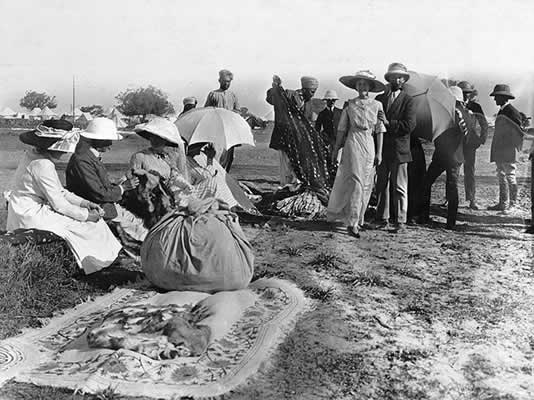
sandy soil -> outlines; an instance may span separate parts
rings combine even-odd
[[[444,209],[433,207],[434,225],[409,227],[405,235],[376,230],[362,232],[362,239],[355,239],[321,222],[290,221],[278,218],[243,227],[257,250],[256,277],[275,276],[296,282],[313,300],[313,306],[300,317],[294,329],[258,374],[245,385],[223,397],[234,400],[257,399],[444,399],[525,400],[534,398],[534,276],[532,237],[523,232],[530,207],[528,164],[520,163],[521,189],[521,209],[513,215],[505,216],[492,212],[460,209],[458,232],[444,230]],[[266,134],[253,152],[238,149],[235,174],[267,189],[276,184],[276,154],[266,150]],[[492,204],[498,195],[492,166],[487,163],[488,144],[480,151],[478,192],[481,206]],[[443,178],[434,187],[434,203],[440,202],[444,194]],[[12,390],[3,393],[13,399],[37,397],[17,397]],[[261,166],[250,161],[261,155],[263,162]]]

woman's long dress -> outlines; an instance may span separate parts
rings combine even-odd
[[[348,105],[342,112],[337,133],[346,136],[340,163],[328,204],[327,213],[327,219],[332,222],[337,221],[342,222],[349,226],[363,225],[365,211],[370,198],[373,184],[375,151],[374,134],[380,132],[385,132],[385,127],[378,119],[378,111],[383,109],[381,103],[372,99],[356,99],[350,100]]]
[[[64,239],[71,249],[79,266],[88,274],[95,272],[108,266],[115,260],[122,246],[102,219],[97,222],[87,222],[88,210],[79,206],[83,199],[64,189],[60,181],[54,164],[46,155],[33,151],[27,151],[20,163],[15,174],[15,186],[9,197],[7,228],[8,232],[18,229],[36,229],[49,231]]]

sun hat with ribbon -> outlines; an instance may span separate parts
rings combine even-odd
[[[385,85],[376,79],[376,77],[371,71],[367,70],[359,71],[353,75],[342,76],[339,80],[342,84],[350,88],[356,89],[356,82],[361,79],[370,82],[370,92],[376,93],[381,92],[385,90]]]
[[[96,140],[109,140],[113,141],[120,140],[124,137],[118,133],[116,125],[114,121],[108,118],[102,117],[98,117],[91,120],[88,125],[86,129],[81,131],[80,134],[84,138]]]
[[[515,99],[515,96],[511,93],[509,85],[505,84],[496,84],[490,96],[494,96],[499,95],[507,97],[511,99]]]
[[[456,100],[462,102],[464,101],[462,89],[458,86],[450,86],[449,89],[450,93],[453,95]]]
[[[329,89],[328,91],[327,89],[323,97],[323,100],[338,100],[339,98],[335,90]]]
[[[182,146],[183,142],[177,127],[176,125],[167,119],[162,117],[154,117],[153,119],[146,123],[136,125],[134,129],[135,133],[148,140],[150,140],[150,136],[154,135],[167,141],[173,144],[178,146]]]
[[[393,62],[395,63],[391,63],[388,67],[388,71],[385,73],[384,77],[388,82],[391,75],[401,75],[405,77],[405,81],[408,81],[410,77],[409,73],[405,65],[401,64],[403,63]]]
[[[70,153],[74,152],[74,150],[79,140],[80,134],[80,129],[73,129],[73,125],[69,121],[63,120],[47,120],[38,126],[33,130],[24,132],[19,136],[19,140],[24,143],[41,149]]]

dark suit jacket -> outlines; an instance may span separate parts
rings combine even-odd
[[[416,123],[416,111],[412,97],[408,95],[402,90],[396,98],[389,109],[387,109],[388,98],[391,90],[388,85],[386,92],[377,96],[376,100],[381,102],[385,111],[387,120],[389,121],[389,125],[383,139],[383,150],[382,154],[385,161],[396,161],[402,163],[413,161],[410,150],[410,134],[415,129]]]
[[[480,134],[474,128],[466,138],[465,145],[467,147],[473,147],[477,148],[486,142],[488,133],[488,124],[483,111],[479,103],[473,101],[469,101],[466,106],[467,109],[472,112],[471,117],[473,125],[477,125],[474,122],[477,121],[480,127]]]
[[[470,129],[474,129],[466,123],[466,127],[468,130],[467,136],[460,126],[460,118],[456,114],[455,125],[444,132],[434,140],[435,150],[433,156],[433,160],[438,160],[444,163],[448,166],[453,167],[463,163],[464,159],[463,146],[466,138],[469,134]],[[465,122],[469,116],[467,109],[461,104],[457,103],[456,108],[461,114]]]
[[[106,213],[104,219],[112,219],[117,216],[117,212],[113,203],[119,202],[122,197],[122,192],[119,186],[110,182],[108,174],[104,164],[90,150],[89,144],[85,140],[80,139],[75,151],[68,162],[66,170],[66,187],[70,191],[85,199],[101,205]]]
[[[497,129],[498,124],[496,121],[496,126],[491,145],[490,158],[490,162],[505,163],[513,163],[517,162],[517,155],[521,148],[522,147],[524,134],[521,128],[522,117],[520,112],[511,104],[507,104],[503,109],[499,111],[497,115],[506,117],[512,121],[512,125],[516,125],[515,129]]]
[[[519,126],[522,126],[521,121],[522,123],[522,120],[520,112],[511,104],[507,104],[503,109],[499,111],[497,115],[504,115],[511,119],[513,121]]]
[[[324,137],[332,147],[335,144],[337,132],[337,129],[342,111],[340,108],[334,107],[332,111],[327,108],[320,112],[315,123],[315,127],[316,131],[320,133],[324,133]]]

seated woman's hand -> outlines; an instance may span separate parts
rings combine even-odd
[[[214,147],[213,143],[209,143],[202,148],[202,153],[203,151],[206,155],[208,159],[208,161],[210,161],[215,157],[216,153],[215,147]]]
[[[99,212],[95,210],[89,210],[88,216],[86,221],[91,222],[97,222],[100,220],[101,216]]]
[[[139,178],[135,176],[133,176],[128,178],[121,184],[121,186],[125,192],[136,188],[139,184]]]

